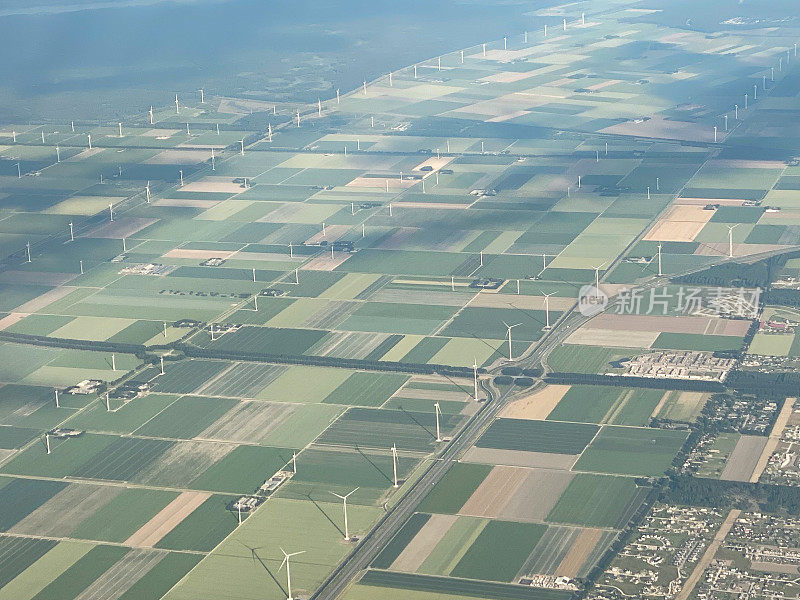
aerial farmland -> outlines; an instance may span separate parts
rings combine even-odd
[[[0,123],[0,600],[334,600],[526,600],[796,597],[800,544],[791,532],[800,513],[797,396],[800,391],[800,178],[796,120],[800,110],[800,31],[784,2],[737,9],[715,1],[686,23],[684,2],[606,0],[565,5],[535,4],[506,35],[381,72],[356,87],[326,90],[317,101],[246,97],[192,90],[112,120],[38,118]]]

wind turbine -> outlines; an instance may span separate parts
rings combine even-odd
[[[545,330],[551,329],[549,314],[550,307],[549,302],[549,298],[556,292],[552,292],[549,294],[543,294],[544,298],[546,317],[546,321]]]
[[[475,357],[473,366],[474,378],[474,400],[478,402],[478,367],[476,358]]]
[[[344,537],[345,541],[350,541],[349,531],[348,527],[347,508],[347,498],[354,493],[360,488],[358,486],[350,492],[344,495],[340,495],[334,492],[329,492],[343,501],[344,525]]]
[[[599,292],[599,271],[604,267],[606,263],[602,263],[602,264],[598,266],[592,267],[594,269],[595,273],[595,287]]]
[[[279,568],[283,568],[284,564],[286,565],[287,575],[287,580],[288,600],[293,600],[291,590],[290,562],[289,559],[294,556],[304,553],[306,551],[300,551],[292,553],[286,553],[281,547],[280,549],[284,556],[284,559]]]
[[[435,402],[434,407],[436,427],[436,442],[442,442],[440,427],[440,419],[441,411],[439,402]]]
[[[521,325],[521,322],[514,325],[509,325],[503,321],[503,323],[507,329],[508,344],[509,356],[509,360],[513,360],[512,351],[512,339],[511,332],[513,328]]]
[[[397,470],[397,465],[398,455],[395,443],[391,448],[393,463],[393,487],[398,489],[399,485]]]
[[[175,100],[176,114],[179,114],[179,103],[178,94],[175,95]]]
[[[658,275],[659,277],[663,275],[662,268],[662,245],[660,242],[657,247],[658,249]]]
[[[733,258],[733,230],[740,224],[736,224],[732,226],[728,226],[729,234],[729,258]]]

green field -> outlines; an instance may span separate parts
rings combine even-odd
[[[314,446],[297,455],[297,473],[275,493],[279,496],[283,497],[321,501],[331,501],[333,492],[343,495],[360,488],[348,498],[348,503],[370,505],[379,501],[393,484],[393,467],[390,453],[365,452],[358,449],[352,450],[329,449],[322,446]],[[398,460],[398,479],[405,479],[418,462],[415,458],[400,456]]]
[[[573,467],[580,471],[645,476],[660,476],[670,467],[675,456],[685,440],[688,434],[682,431],[610,426],[604,426]]]
[[[569,600],[573,595],[569,592],[536,588],[532,587],[425,575],[420,575],[370,570],[361,579],[359,583],[366,588],[369,597],[382,597],[386,588],[402,590],[404,594],[418,592],[436,593],[435,597],[450,598],[482,598],[490,600]],[[355,600],[364,597],[354,596]]]
[[[407,376],[400,374],[353,373],[346,381],[324,399],[324,403],[360,406],[380,406],[408,380]]]
[[[620,527],[643,499],[640,490],[632,479],[628,478],[586,474],[578,474],[571,482],[548,515],[546,521],[593,527]]]
[[[533,452],[545,452],[561,454],[580,454],[598,431],[596,425],[515,419],[497,419],[481,437],[476,444],[480,447]]]
[[[495,376],[544,364],[546,374],[622,372],[617,361],[652,350],[739,352],[748,338],[724,315],[693,331],[658,321],[628,348],[573,344],[577,314],[566,331],[544,332],[546,293],[551,324],[573,308],[582,288],[598,278],[607,295],[640,289],[642,304],[618,314],[658,314],[646,291],[670,293],[664,316],[701,314],[677,303],[695,286],[706,310],[720,288],[769,285],[800,274],[800,173],[796,127],[800,89],[795,68],[780,68],[744,111],[742,96],[796,38],[784,2],[742,6],[733,16],[714,6],[670,4],[652,12],[633,0],[601,0],[582,7],[463,2],[414,10],[394,5],[356,15],[319,13],[323,41],[297,49],[260,32],[266,44],[281,44],[281,57],[247,55],[221,88],[211,72],[204,103],[192,83],[168,91],[152,85],[153,119],[115,75],[113,52],[99,70],[66,53],[47,74],[51,84],[8,95],[10,116],[0,132],[0,600],[276,600],[311,597],[356,546],[346,541],[340,495],[356,489],[347,502],[350,533],[362,540],[410,491],[421,500],[412,517],[375,549],[376,562],[343,592],[343,600],[570,600],[583,594],[515,584],[517,575],[573,570],[581,583],[652,491],[648,480],[672,477],[689,429],[650,428],[652,418],[691,423],[699,419],[709,392],[574,384],[547,416],[538,385],[494,386]],[[760,334],[750,342],[750,355],[800,356],[800,336]],[[239,524],[230,500],[252,494],[280,469],[292,474]],[[244,48],[254,32],[236,25],[237,14],[217,18],[218,38],[198,46],[223,58],[232,51],[224,35],[236,30]],[[517,22],[517,33],[469,48],[468,22],[490,35]],[[724,434],[702,475],[715,477],[736,436]],[[175,71],[174,53],[155,46],[149,77]],[[68,17],[43,14],[16,20],[19,38],[37,42],[30,25]],[[413,33],[438,22],[440,63]],[[72,34],[97,30],[89,9],[69,13]],[[430,554],[388,572],[412,541]],[[88,378],[104,382],[98,394],[67,394],[65,390]],[[660,570],[656,584],[664,587],[676,566],[632,564],[630,571]],[[472,362],[479,364],[486,401],[472,401]],[[759,319],[800,318],[790,307],[765,307]],[[434,486],[420,478],[441,460],[447,469]],[[445,450],[462,433],[471,449],[456,456]],[[730,129],[713,134],[737,102],[741,110]],[[188,48],[187,77],[197,79],[197,48]],[[152,22],[136,16],[156,8],[136,5],[123,24]],[[60,425],[82,433],[67,439],[44,433]],[[291,595],[281,549],[293,551]],[[358,53],[366,82],[347,68]],[[363,52],[371,39],[380,34],[382,52]],[[542,44],[544,22],[560,29]],[[791,289],[769,294],[791,305]],[[143,384],[136,398],[117,387]],[[379,24],[389,14],[394,27],[387,36]],[[573,542],[599,536],[593,549]],[[391,448],[399,452],[395,486]],[[574,26],[585,8],[586,26]]]
[[[428,521],[430,519],[430,515],[423,513],[415,513],[403,526],[370,565],[374,568],[388,569],[394,561]]]
[[[183,550],[210,551],[220,543],[237,525],[237,515],[227,509],[227,505],[236,498],[232,497],[216,495],[212,495],[157,543],[156,547],[166,549]]]
[[[452,514],[457,513],[486,477],[493,468],[489,465],[485,465],[459,462],[453,465],[438,484],[428,494],[418,507],[421,512]]]
[[[452,576],[465,578],[512,582],[518,572],[545,531],[547,526],[533,523],[521,523],[495,520],[488,523],[461,560],[451,572]]]
[[[653,344],[653,348],[660,348],[676,350],[714,351],[723,350],[738,350],[742,348],[743,344],[743,338],[735,336],[707,335],[703,334],[689,334],[661,333]]]
[[[238,447],[210,467],[191,482],[190,487],[195,489],[235,493],[251,493],[267,479],[283,467],[292,459],[292,449],[251,446],[243,446]]]
[[[134,432],[138,435],[157,437],[183,438],[188,439],[195,437],[216,420],[238,403],[234,400],[222,398],[212,398],[188,396],[184,396],[178,399],[145,423]]]
[[[84,520],[72,531],[71,536],[80,539],[86,539],[113,542],[123,542],[151,518],[178,496],[177,492],[157,490],[131,488],[123,491]],[[120,519],[119,515],[124,515],[125,519]]]
[[[564,421],[574,421],[586,423],[602,423],[610,410],[619,397],[621,392],[619,388],[607,386],[573,385],[558,404],[548,416],[547,420]]]
[[[430,412],[411,412],[404,410],[373,409],[356,407],[347,411],[320,436],[317,441],[323,444],[370,448],[382,448],[388,450],[394,443],[400,452],[407,451],[417,451],[426,452],[432,450],[436,440],[436,417]],[[444,414],[439,418],[442,435],[447,435],[464,420],[460,415]]]

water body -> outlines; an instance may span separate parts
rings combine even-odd
[[[110,120],[146,110],[151,104],[168,105],[176,92],[186,97],[203,87],[206,93],[275,101],[309,101],[334,96],[336,87],[346,91],[381,74],[436,55],[540,26],[530,11],[557,3],[553,0],[284,0],[104,1],[39,0],[33,4],[45,10],[26,15],[32,5],[12,0],[0,14],[0,81],[0,120],[17,122],[72,119]],[[65,10],[77,3],[83,10]]]

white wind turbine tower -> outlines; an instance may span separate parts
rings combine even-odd
[[[477,361],[478,360],[474,359],[473,369],[474,375],[474,397],[475,401],[478,401],[478,368]]]
[[[729,234],[729,258],[733,258],[733,231],[737,226],[738,228],[738,224],[736,224],[732,226],[728,226]]]
[[[660,242],[657,247],[658,249],[658,275],[659,277],[663,275],[662,268],[662,245]]]
[[[300,551],[292,553],[286,553],[281,547],[280,550],[284,555],[284,559],[279,568],[282,568],[284,564],[286,565],[287,575],[287,582],[288,600],[293,600],[291,590],[290,562],[289,559],[294,556],[304,553],[306,551]]]
[[[599,290],[599,275],[600,269],[602,269],[605,265],[605,263],[600,264],[602,265],[592,267],[595,272],[595,287],[598,292]]]
[[[393,466],[393,487],[398,489],[399,485],[397,470],[397,465],[398,455],[395,443],[393,445],[391,451],[392,452]]]
[[[549,314],[550,307],[549,300],[550,296],[554,295],[555,292],[551,292],[550,294],[543,294],[544,298],[545,309],[546,315],[546,321],[545,330],[550,330],[551,328]]]
[[[178,94],[176,94],[175,97],[175,102],[176,114],[179,114],[179,103]]]
[[[441,442],[442,440],[441,436],[440,423],[440,419],[441,411],[439,402],[435,402],[434,407],[436,427],[436,442]]]
[[[507,329],[508,346],[509,354],[509,360],[513,360],[512,351],[512,339],[511,332],[513,328],[521,325],[521,322],[514,325],[509,325],[503,321],[503,323]]]
[[[350,541],[347,513],[347,498],[354,493],[360,488],[357,487],[345,495],[340,495],[334,492],[329,492],[343,501],[344,525],[344,541]]]

